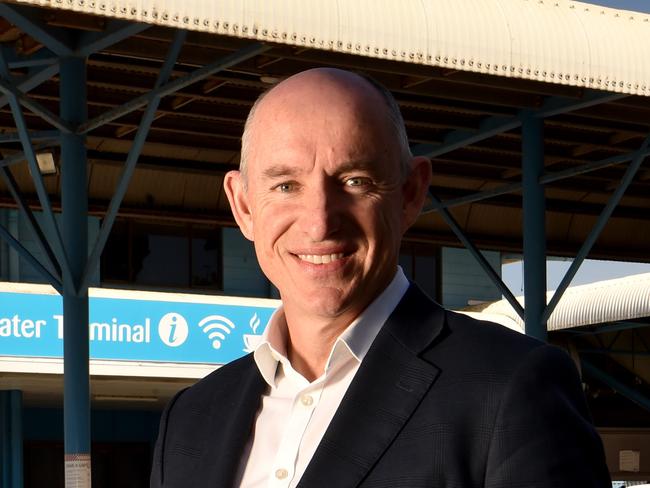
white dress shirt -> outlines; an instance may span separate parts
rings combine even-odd
[[[361,363],[379,331],[406,291],[409,284],[400,267],[388,286],[345,330],[337,339],[331,351],[323,374],[311,383],[293,369],[286,353],[287,326],[283,310],[279,308],[272,316],[259,344],[254,353],[254,359],[268,387],[261,400],[254,427],[241,459],[235,486],[242,488],[294,488],[300,480]]]

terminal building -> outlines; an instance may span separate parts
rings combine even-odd
[[[650,276],[644,275],[581,287],[568,286],[584,258],[650,262],[650,169],[644,159],[650,152],[650,15],[615,10],[567,0],[439,0],[426,3],[361,0],[336,5],[320,0],[269,6],[263,1],[224,2],[199,0],[134,2],[73,0],[28,0],[0,3],[0,442],[1,488],[64,487],[70,445],[90,440],[93,487],[146,487],[161,410],[174,393],[227,362],[251,351],[278,301],[278,292],[259,269],[253,247],[236,228],[221,187],[224,173],[237,167],[243,122],[256,97],[283,78],[314,66],[333,66],[367,73],[392,90],[402,110],[414,153],[430,157],[434,173],[427,209],[402,242],[400,264],[408,277],[446,307],[496,322],[563,347],[577,363],[596,426],[604,439],[612,479],[630,482],[650,481]],[[84,396],[83,347],[76,343],[64,352],[64,330],[70,344],[82,327],[88,327],[89,403],[64,404],[64,395]],[[524,259],[525,293],[519,298],[500,281],[501,266],[512,259]],[[556,295],[546,292],[546,258],[575,258]],[[87,294],[87,318],[68,303]],[[77,416],[90,419],[88,432],[76,424]]]

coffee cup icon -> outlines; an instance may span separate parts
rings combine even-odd
[[[261,341],[263,335],[251,334],[243,334],[243,340],[245,347],[243,351],[247,353],[253,352]]]

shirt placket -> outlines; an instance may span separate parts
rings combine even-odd
[[[299,391],[294,398],[286,430],[282,438],[269,478],[269,488],[288,488],[295,486],[294,479],[298,455],[302,440],[311,420],[313,413],[319,402],[323,388],[324,382],[318,381]]]

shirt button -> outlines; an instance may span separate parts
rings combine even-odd
[[[280,479],[285,479],[288,475],[288,471],[285,469],[283,468],[275,470],[275,474],[276,478],[282,480]]]
[[[313,397],[309,395],[303,395],[301,398],[301,403],[305,406],[311,406],[313,403]]]

